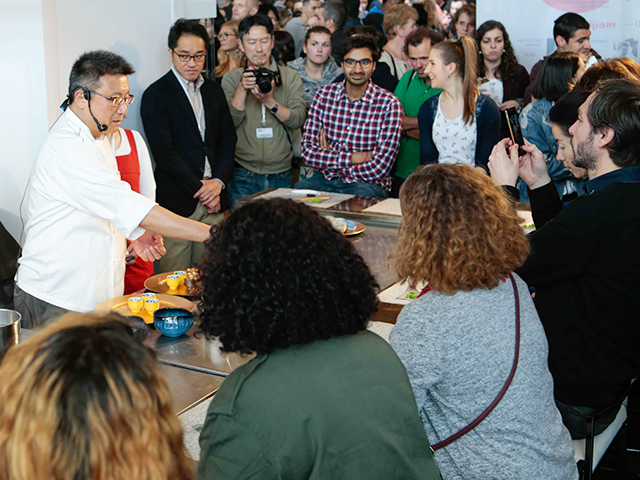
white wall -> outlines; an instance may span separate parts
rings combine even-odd
[[[31,164],[47,131],[47,110],[42,12],[40,0],[0,0],[0,68],[2,72],[0,81],[0,220],[14,237],[18,239],[21,229],[21,222],[18,212],[19,207],[28,178]]]
[[[57,27],[57,74],[59,105],[66,96],[68,84],[68,76],[73,62],[83,53],[90,50],[103,49],[122,55],[134,66],[137,72],[129,77],[131,93],[136,96],[136,101],[129,109],[127,117],[123,123],[123,127],[138,130],[143,130],[139,115],[140,99],[145,88],[165,73],[169,67],[166,42],[169,29],[173,21],[173,2],[169,0],[111,0],[107,2],[84,2],[77,0],[55,0],[55,20]]]
[[[142,131],[139,113],[140,99],[145,88],[167,71],[170,65],[166,45],[169,28],[176,19],[185,15],[190,0],[111,0],[107,2],[90,2],[79,0],[0,0],[0,104],[2,108],[0,116],[0,220],[15,238],[19,239],[22,228],[22,223],[18,212],[33,161],[48,130],[60,113],[59,106],[66,96],[70,68],[77,57],[84,52],[96,49],[107,49],[123,56],[132,63],[137,72],[129,78],[131,91],[137,98],[122,126]],[[209,2],[215,11],[215,0],[203,0]]]
[[[516,0],[478,0],[477,23],[478,28],[484,21],[491,19],[501,21],[506,28],[520,63],[529,70],[539,60],[556,50],[553,35],[554,20],[564,13],[571,11],[581,14],[591,25],[591,45],[604,59],[625,55],[637,61],[640,56],[640,0]],[[628,52],[623,53],[619,46],[624,40],[632,45]]]

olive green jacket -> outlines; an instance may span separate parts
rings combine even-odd
[[[302,127],[306,117],[306,102],[304,98],[304,89],[299,73],[287,67],[279,67],[282,79],[282,86],[273,88],[273,98],[277,103],[291,109],[291,116],[284,122],[280,121],[266,108],[263,125],[262,104],[251,92],[247,93],[245,110],[239,110],[234,107],[231,102],[241,81],[243,68],[232,70],[223,76],[222,85],[236,130],[237,138],[235,153],[236,162],[250,171],[261,174],[275,174],[284,172],[291,169],[292,149],[291,143],[292,131]],[[273,132],[273,138],[257,138],[257,128],[271,128]],[[274,71],[278,68],[272,58],[270,69]]]
[[[201,451],[198,475],[201,480],[243,479],[360,480],[440,479],[434,462],[405,369],[389,345],[372,332],[362,332],[356,335],[348,335],[276,351],[272,354],[259,356],[230,374],[212,401],[200,439]]]

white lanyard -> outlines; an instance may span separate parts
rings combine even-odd
[[[264,104],[262,104],[262,123],[263,127],[266,126],[266,109]]]

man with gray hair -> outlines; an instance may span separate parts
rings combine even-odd
[[[121,179],[113,149],[106,136],[118,130],[134,98],[130,93],[127,76],[135,71],[123,57],[107,51],[99,50],[83,54],[72,67],[67,98],[62,105],[64,111],[50,130],[35,160],[27,188],[28,214],[25,230],[25,241],[16,277],[15,308],[21,313],[24,327],[35,328],[68,311],[91,312],[100,302],[123,295],[126,247],[126,239],[130,240],[136,253],[145,261],[157,260],[166,253],[161,235],[202,242],[209,238],[209,226],[179,216],[159,206],[155,202],[132,190],[128,183]]]
[[[300,57],[304,43],[307,28],[306,25],[310,17],[317,15],[317,11],[321,6],[321,0],[302,0],[302,12],[300,16],[292,18],[285,26],[285,30],[291,34],[295,43],[295,52],[296,58]]]
[[[233,0],[232,16],[232,20],[240,22],[245,18],[251,15],[258,13],[259,4],[259,0]]]

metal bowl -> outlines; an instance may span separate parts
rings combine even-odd
[[[20,342],[20,331],[21,315],[17,311],[6,309],[0,309],[0,360],[8,348]]]
[[[192,327],[194,320],[193,313],[188,310],[181,308],[163,308],[154,312],[154,327],[163,335],[169,337],[178,337],[184,334]]]

